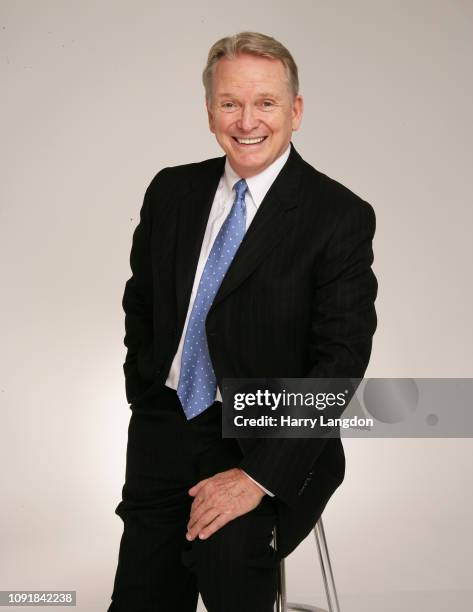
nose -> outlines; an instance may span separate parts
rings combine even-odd
[[[238,121],[238,128],[243,131],[247,132],[251,131],[259,125],[259,121],[256,116],[255,110],[252,105],[244,105],[242,108],[241,114]]]

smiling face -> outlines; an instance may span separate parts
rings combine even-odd
[[[225,152],[234,171],[243,178],[248,178],[261,172],[280,156],[289,144],[293,131],[298,129],[302,118],[303,102],[301,95],[294,96],[290,89],[286,68],[280,60],[246,54],[241,54],[234,58],[223,57],[215,65],[213,74],[211,99],[207,106],[210,130],[214,133],[219,144]]]

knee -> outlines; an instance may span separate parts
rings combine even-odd
[[[197,577],[198,586],[207,609],[211,612],[224,610],[230,612],[234,610],[256,611],[261,612],[272,609],[272,603],[275,597],[277,581],[278,560],[277,554],[271,544],[272,534],[272,525],[266,525],[261,529],[252,521],[249,513],[229,522],[207,539],[194,541],[192,547],[193,568]]]
[[[259,514],[253,511],[236,518],[225,525],[208,538],[204,540],[195,540],[193,544],[196,562],[204,568],[212,567],[218,575],[225,572],[231,573],[241,567],[249,566],[272,567],[277,563],[276,554],[271,544],[273,533],[274,519],[266,515]]]

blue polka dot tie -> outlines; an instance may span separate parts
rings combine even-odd
[[[201,413],[214,402],[217,386],[215,374],[211,363],[205,328],[206,317],[219,288],[245,234],[246,228],[246,213],[245,194],[248,188],[246,181],[243,179],[234,184],[236,196],[230,212],[224,222],[214,242],[203,271],[191,313],[184,341],[179,381],[177,389],[177,393],[183,407],[187,419],[191,419]]]

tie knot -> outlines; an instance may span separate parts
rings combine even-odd
[[[242,179],[235,183],[234,187],[236,194],[237,201],[243,199],[248,188],[248,186],[245,179]]]

